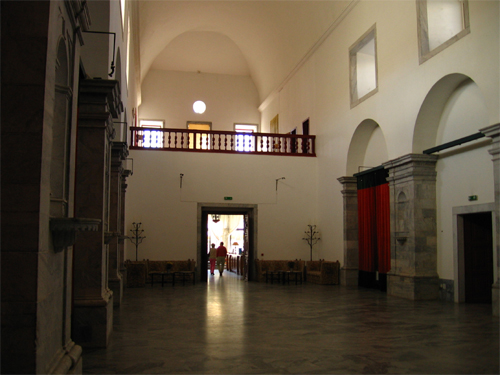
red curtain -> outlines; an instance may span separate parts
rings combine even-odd
[[[373,240],[376,236],[376,214],[375,188],[367,188],[358,190],[358,217],[359,261],[359,269],[362,271],[373,272],[376,270],[375,259],[375,254],[376,244]]]
[[[359,270],[370,272],[388,273],[391,267],[390,246],[390,215],[389,192],[389,183],[372,187],[358,190],[358,208]]]
[[[376,227],[377,239],[378,271],[385,274],[389,272],[391,268],[390,243],[390,208],[389,187],[389,183],[386,184],[375,186],[376,194]]]

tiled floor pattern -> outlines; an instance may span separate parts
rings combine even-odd
[[[436,301],[416,302],[387,296],[379,291],[340,286],[302,285],[276,285],[242,281],[234,274],[225,272],[223,276],[210,276],[208,283],[177,285],[148,285],[144,288],[125,289],[123,304],[114,312],[114,328],[109,346],[104,349],[85,349],[83,355],[84,374],[385,374],[499,374],[499,318],[491,316],[491,306],[458,304]]]

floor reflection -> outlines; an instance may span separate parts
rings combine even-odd
[[[232,356],[240,356],[243,354],[245,339],[244,325],[245,307],[245,300],[242,288],[245,282],[239,275],[225,271],[221,277],[217,270],[213,276],[208,273],[206,308],[206,334],[205,341],[207,345],[207,354],[213,358],[218,358],[222,356],[226,356],[229,351]]]
[[[234,273],[225,272],[221,278],[216,270],[216,275],[208,277],[208,283],[202,282],[171,285],[149,284],[143,288],[126,288],[121,306],[114,309],[113,330],[108,348],[83,349],[83,374],[90,374],[360,374],[364,373],[461,374],[499,373],[499,320],[491,315],[491,305],[460,305],[438,301],[409,301],[388,296],[379,291],[353,287],[309,284],[289,285],[246,282]]]

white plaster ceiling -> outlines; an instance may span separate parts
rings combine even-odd
[[[315,48],[355,0],[308,0],[304,1],[286,0],[261,1],[257,0],[220,1],[160,1],[144,0],[139,3],[141,59],[141,78],[145,77],[150,69],[197,72],[251,76],[256,86],[262,101],[281,85],[308,54],[311,50]]]

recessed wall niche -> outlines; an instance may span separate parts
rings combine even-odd
[[[408,209],[408,200],[406,194],[402,191],[397,195],[396,220],[396,239],[400,244],[404,244],[408,236],[408,217],[407,213]]]
[[[52,144],[50,182],[50,193],[51,197],[50,212],[51,217],[67,217],[68,211],[69,162],[70,124],[68,117],[68,113],[72,95],[72,91],[68,84],[69,78],[68,57],[65,40],[61,39],[59,42],[57,53],[55,78],[56,76],[55,89],[54,112],[54,119],[52,129]]]

